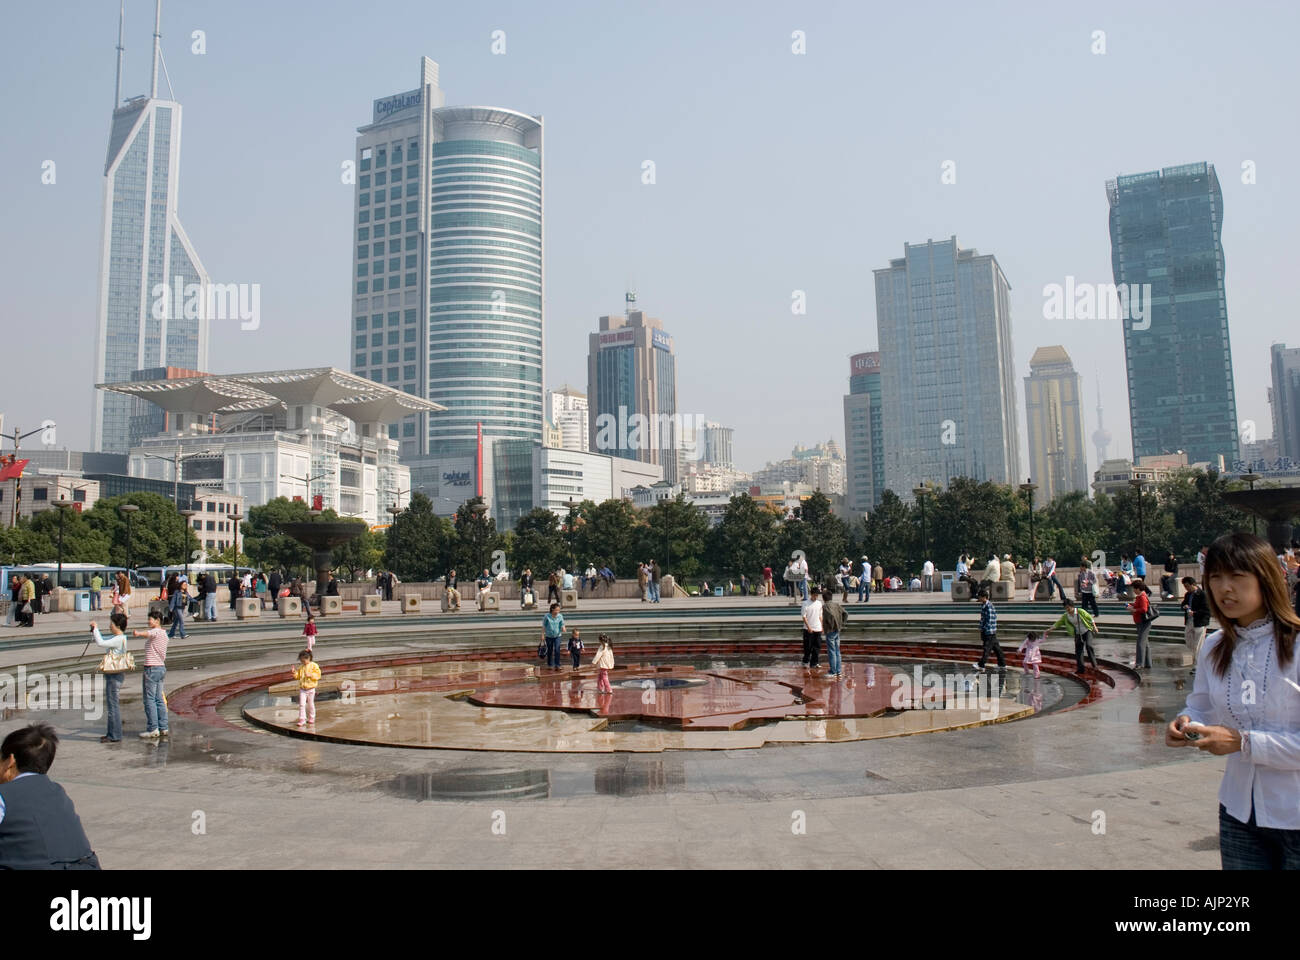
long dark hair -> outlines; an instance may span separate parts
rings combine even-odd
[[[1248,572],[1254,575],[1258,580],[1265,608],[1273,620],[1277,658],[1280,666],[1287,666],[1293,658],[1297,633],[1300,629],[1300,618],[1290,605],[1286,584],[1273,549],[1268,542],[1252,534],[1239,532],[1220,537],[1210,547],[1206,557],[1203,586],[1211,612],[1222,628],[1222,638],[1212,652],[1211,661],[1216,674],[1221,677],[1227,673],[1237,641],[1237,624],[1221,612],[1210,585],[1211,577],[1220,573]]]

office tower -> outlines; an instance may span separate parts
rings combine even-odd
[[[848,510],[853,516],[868,512],[878,504],[885,488],[884,453],[881,394],[880,352],[874,351],[853,355],[850,359],[850,391],[844,398],[846,481],[846,497]]]
[[[543,348],[542,119],[504,108],[445,106],[436,62],[422,57],[419,87],[374,101],[371,122],[357,129],[352,372],[397,389],[447,405],[447,413],[410,415],[388,429],[400,441],[402,457],[454,458],[475,456],[480,422],[484,443],[505,437],[543,442]]]
[[[1081,379],[1074,369],[1068,354],[1061,345],[1038,347],[1030,361],[1030,374],[1024,381],[1031,479],[1038,484],[1039,502],[1045,505],[1067,491],[1088,491],[1088,476],[1082,410]]]
[[[1271,364],[1272,384],[1269,396],[1272,416],[1273,437],[1278,447],[1278,456],[1300,460],[1300,348],[1288,348],[1281,344],[1273,344],[1271,348]]]
[[[913,500],[913,489],[922,481],[945,483],[955,475],[1005,484],[1021,480],[1009,298],[1010,286],[995,257],[960,248],[955,235],[946,241],[905,244],[904,256],[874,271],[883,412],[885,486],[907,502]]]
[[[728,470],[734,469],[733,448],[733,439],[734,429],[714,422],[704,422],[697,427],[697,446],[698,460],[711,466]]]
[[[1130,317],[1122,321],[1127,367],[1133,457],[1186,451],[1191,462],[1233,460],[1238,452],[1238,432],[1224,281],[1224,257],[1221,241],[1223,202],[1219,183],[1212,164],[1196,163],[1115,178],[1106,182],[1114,282],[1128,296]]]
[[[208,299],[209,279],[180,222],[178,214],[181,125],[181,104],[158,96],[161,0],[155,10],[152,81],[149,95],[122,100],[124,8],[120,16],[114,105],[105,173],[95,355],[96,383],[126,381],[138,370],[167,367],[201,370],[208,366],[209,332]],[[96,451],[124,453],[129,449],[132,418],[148,412],[137,398],[95,390],[92,411],[92,441]]]
[[[647,317],[642,311],[629,309],[625,316],[600,316],[598,332],[589,335],[588,390],[591,413],[589,430],[591,451],[663,466],[664,479],[671,484],[678,482],[679,433],[676,414],[675,363],[672,337],[663,331],[660,319]],[[635,297],[629,293],[629,305]]]
[[[588,400],[586,395],[565,384],[561,389],[550,392],[549,410],[551,423],[561,431],[562,438],[560,446],[565,450],[576,451],[587,451],[589,447],[589,429]]]

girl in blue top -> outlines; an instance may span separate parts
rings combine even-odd
[[[556,669],[560,669],[560,640],[564,632],[564,619],[560,611],[560,603],[550,603],[549,612],[543,618],[544,638],[546,646],[547,666]]]

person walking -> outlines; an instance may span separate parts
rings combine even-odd
[[[934,585],[935,566],[931,559],[926,559],[923,564],[922,569],[922,589],[926,592],[933,592]]]
[[[122,738],[122,726],[120,706],[120,689],[125,677],[125,672],[104,672],[104,694],[107,730],[105,735],[100,738],[100,743],[113,743],[120,742]],[[105,648],[105,653],[124,657],[128,651],[128,643],[126,635],[127,617],[120,613],[111,613],[109,619],[111,637],[106,641],[102,636],[95,621],[91,621],[90,626],[92,637],[97,646]]]
[[[850,582],[852,575],[852,567],[848,558],[844,556],[839,565],[837,571],[837,577],[841,594],[841,603],[848,603],[848,598],[850,587]]]
[[[19,596],[20,612],[23,618],[22,625],[29,628],[35,627],[35,615],[37,611],[38,594],[36,584],[30,576],[23,575]]]
[[[169,639],[161,624],[161,615],[155,611],[150,613],[148,619],[149,627],[148,631],[134,631],[134,636],[147,638],[145,649],[145,667],[143,673],[143,703],[146,721],[146,731],[139,734],[140,739],[166,739],[168,735],[168,720],[163,688],[166,671],[165,661]]]
[[[1193,654],[1193,670],[1210,621],[1210,611],[1205,592],[1193,578],[1185,577],[1181,579],[1185,590],[1180,605],[1184,613],[1184,643]]]
[[[1133,617],[1137,633],[1137,643],[1134,667],[1140,669],[1152,667],[1149,646],[1147,639],[1152,622],[1158,614],[1154,612],[1150,599],[1150,592],[1142,578],[1139,577],[1133,581],[1134,600],[1126,605]]]
[[[9,587],[10,602],[7,610],[5,626],[22,625],[19,615],[21,584],[21,578],[15,574],[10,580]]]
[[[580,668],[581,660],[581,655],[584,648],[584,644],[580,637],[580,630],[576,628],[572,631],[566,647],[571,657],[572,668],[576,670]]]
[[[776,596],[776,591],[774,582],[772,569],[770,565],[763,568],[763,597]]]
[[[128,575],[124,572],[119,572],[116,576],[111,598],[112,612],[120,612],[130,616],[129,610],[131,599],[131,587]]]
[[[1082,558],[1079,572],[1076,577],[1075,589],[1079,604],[1084,609],[1090,612],[1094,617],[1100,614],[1096,601],[1097,579],[1095,574],[1092,570],[1090,561]]]
[[[314,651],[314,647],[318,634],[318,626],[310,607],[305,608],[306,618],[302,634],[306,640],[306,650],[310,652]]]
[[[1133,571],[1135,577],[1143,579],[1144,583],[1147,573],[1147,563],[1140,549],[1136,553],[1132,561]]]
[[[613,694],[609,679],[609,671],[613,668],[615,663],[610,639],[606,634],[600,634],[598,638],[599,642],[598,650],[593,660],[593,665],[598,670],[597,693]]]
[[[181,639],[186,639],[185,618],[188,608],[189,600],[187,579],[183,576],[178,579],[174,588],[168,597],[168,607],[172,615],[172,622],[168,635],[169,639],[175,638],[177,630],[179,629]]]
[[[873,589],[880,591],[883,585],[884,571],[882,565],[877,562],[872,567],[872,577]]]
[[[558,602],[552,602],[549,607],[549,611],[543,618],[544,639],[546,650],[547,666],[554,669],[560,669],[560,640],[564,632],[564,619]]]
[[[801,615],[803,623],[804,646],[803,663],[805,671],[817,668],[819,664],[820,647],[823,634],[823,612],[824,606],[817,587],[813,586],[809,592],[810,598],[802,602]]]
[[[48,778],[57,751],[58,735],[48,724],[32,724],[9,733],[0,744],[0,870],[99,870],[100,866],[72,802],[63,788]]]
[[[862,555],[860,562],[859,582],[858,591],[858,598],[859,602],[869,602],[871,590],[872,570],[868,556]]]
[[[823,603],[822,622],[826,645],[828,664],[828,673],[826,679],[839,680],[843,678],[842,661],[840,647],[840,634],[848,615],[846,608],[834,599],[835,588],[831,587],[823,593],[827,596]]]
[[[1296,650],[1300,619],[1288,604],[1285,582],[1269,543],[1251,534],[1235,533],[1216,539],[1206,554],[1204,585],[1208,607],[1221,628],[1206,638],[1198,655],[1193,689],[1182,712],[1166,728],[1167,747],[1194,746],[1210,754],[1228,757],[1219,793],[1219,844],[1222,869],[1300,869],[1300,702]]]
[[[284,582],[284,578],[280,571],[277,569],[272,571],[267,579],[267,588],[271,604],[273,608],[277,604],[281,588]]]
[[[1085,673],[1084,657],[1085,653],[1091,662],[1094,672],[1098,669],[1095,651],[1091,641],[1096,634],[1095,619],[1085,610],[1079,609],[1075,601],[1067,596],[1064,600],[1064,610],[1061,616],[1047,629],[1043,631],[1042,640],[1046,642],[1052,630],[1059,628],[1070,629],[1075,642],[1076,674],[1081,675]]]
[[[981,655],[976,664],[977,670],[982,672],[985,668],[990,653],[996,656],[999,674],[1004,674],[1006,669],[1004,656],[997,639],[997,614],[987,589],[981,589],[976,598],[981,602],[980,619],[980,630],[982,645]],[[995,556],[993,562],[997,563]]]

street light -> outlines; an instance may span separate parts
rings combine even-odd
[[[59,524],[58,555],[56,579],[56,587],[62,589],[62,569],[63,547],[64,519],[67,509],[73,505],[61,497],[55,503],[56,507],[59,508]]]
[[[184,529],[182,539],[182,550],[184,557],[185,576],[188,583],[188,569],[189,561],[188,538],[192,520],[194,516],[198,515],[199,511],[192,509],[188,509],[180,512],[184,519]]]
[[[120,505],[119,509],[126,514],[127,528],[127,569],[128,579],[133,568],[132,533],[131,535],[132,515],[140,509],[138,505],[127,503]]]
[[[401,508],[391,504],[386,510],[392,517],[389,529],[389,535],[388,552],[395,560],[397,556],[396,519],[403,512]]]
[[[21,440],[39,433],[41,433],[48,428],[44,426],[21,434],[17,427],[10,436],[13,442],[13,451],[12,456],[13,462],[17,463]],[[12,501],[11,526],[17,527],[17,513],[21,487],[21,472],[14,477],[14,488],[15,494]],[[51,421],[49,427],[56,426]],[[1,440],[4,435],[0,435]]]
[[[927,543],[925,513],[925,495],[928,491],[928,484],[923,480],[920,485],[914,488],[912,492],[918,500],[920,506],[921,520],[921,561],[923,564],[927,557]]]
[[[1139,535],[1136,553],[1143,554],[1144,528],[1142,489],[1151,482],[1143,477],[1135,477],[1129,479],[1128,483],[1135,489],[1138,505]]]
[[[486,566],[483,562],[483,544],[486,532],[485,525],[485,515],[488,510],[488,506],[481,499],[469,506],[475,521],[475,538],[478,549],[477,553],[478,565],[481,569]]]
[[[165,457],[141,451],[139,455],[173,464],[173,504],[179,507],[179,480],[182,461],[203,456],[212,456],[217,452],[209,449],[193,453],[182,457],[181,452],[182,448],[178,443],[175,454],[171,457]]]
[[[1027,481],[1019,486],[1019,489],[1028,495],[1029,520],[1031,543],[1030,559],[1031,563],[1037,556],[1033,519],[1033,498],[1034,492],[1038,486],[1032,482],[1032,478],[1027,478]]]
[[[233,564],[236,574],[238,573],[239,549],[239,523],[245,516],[241,513],[237,511],[227,516],[233,521],[234,529],[234,555]]]
[[[1241,480],[1248,482],[1250,490],[1253,492],[1254,484],[1262,478],[1261,475],[1250,472],[1240,476]],[[1251,516],[1252,522],[1252,533],[1257,535],[1257,518],[1253,511]]]

